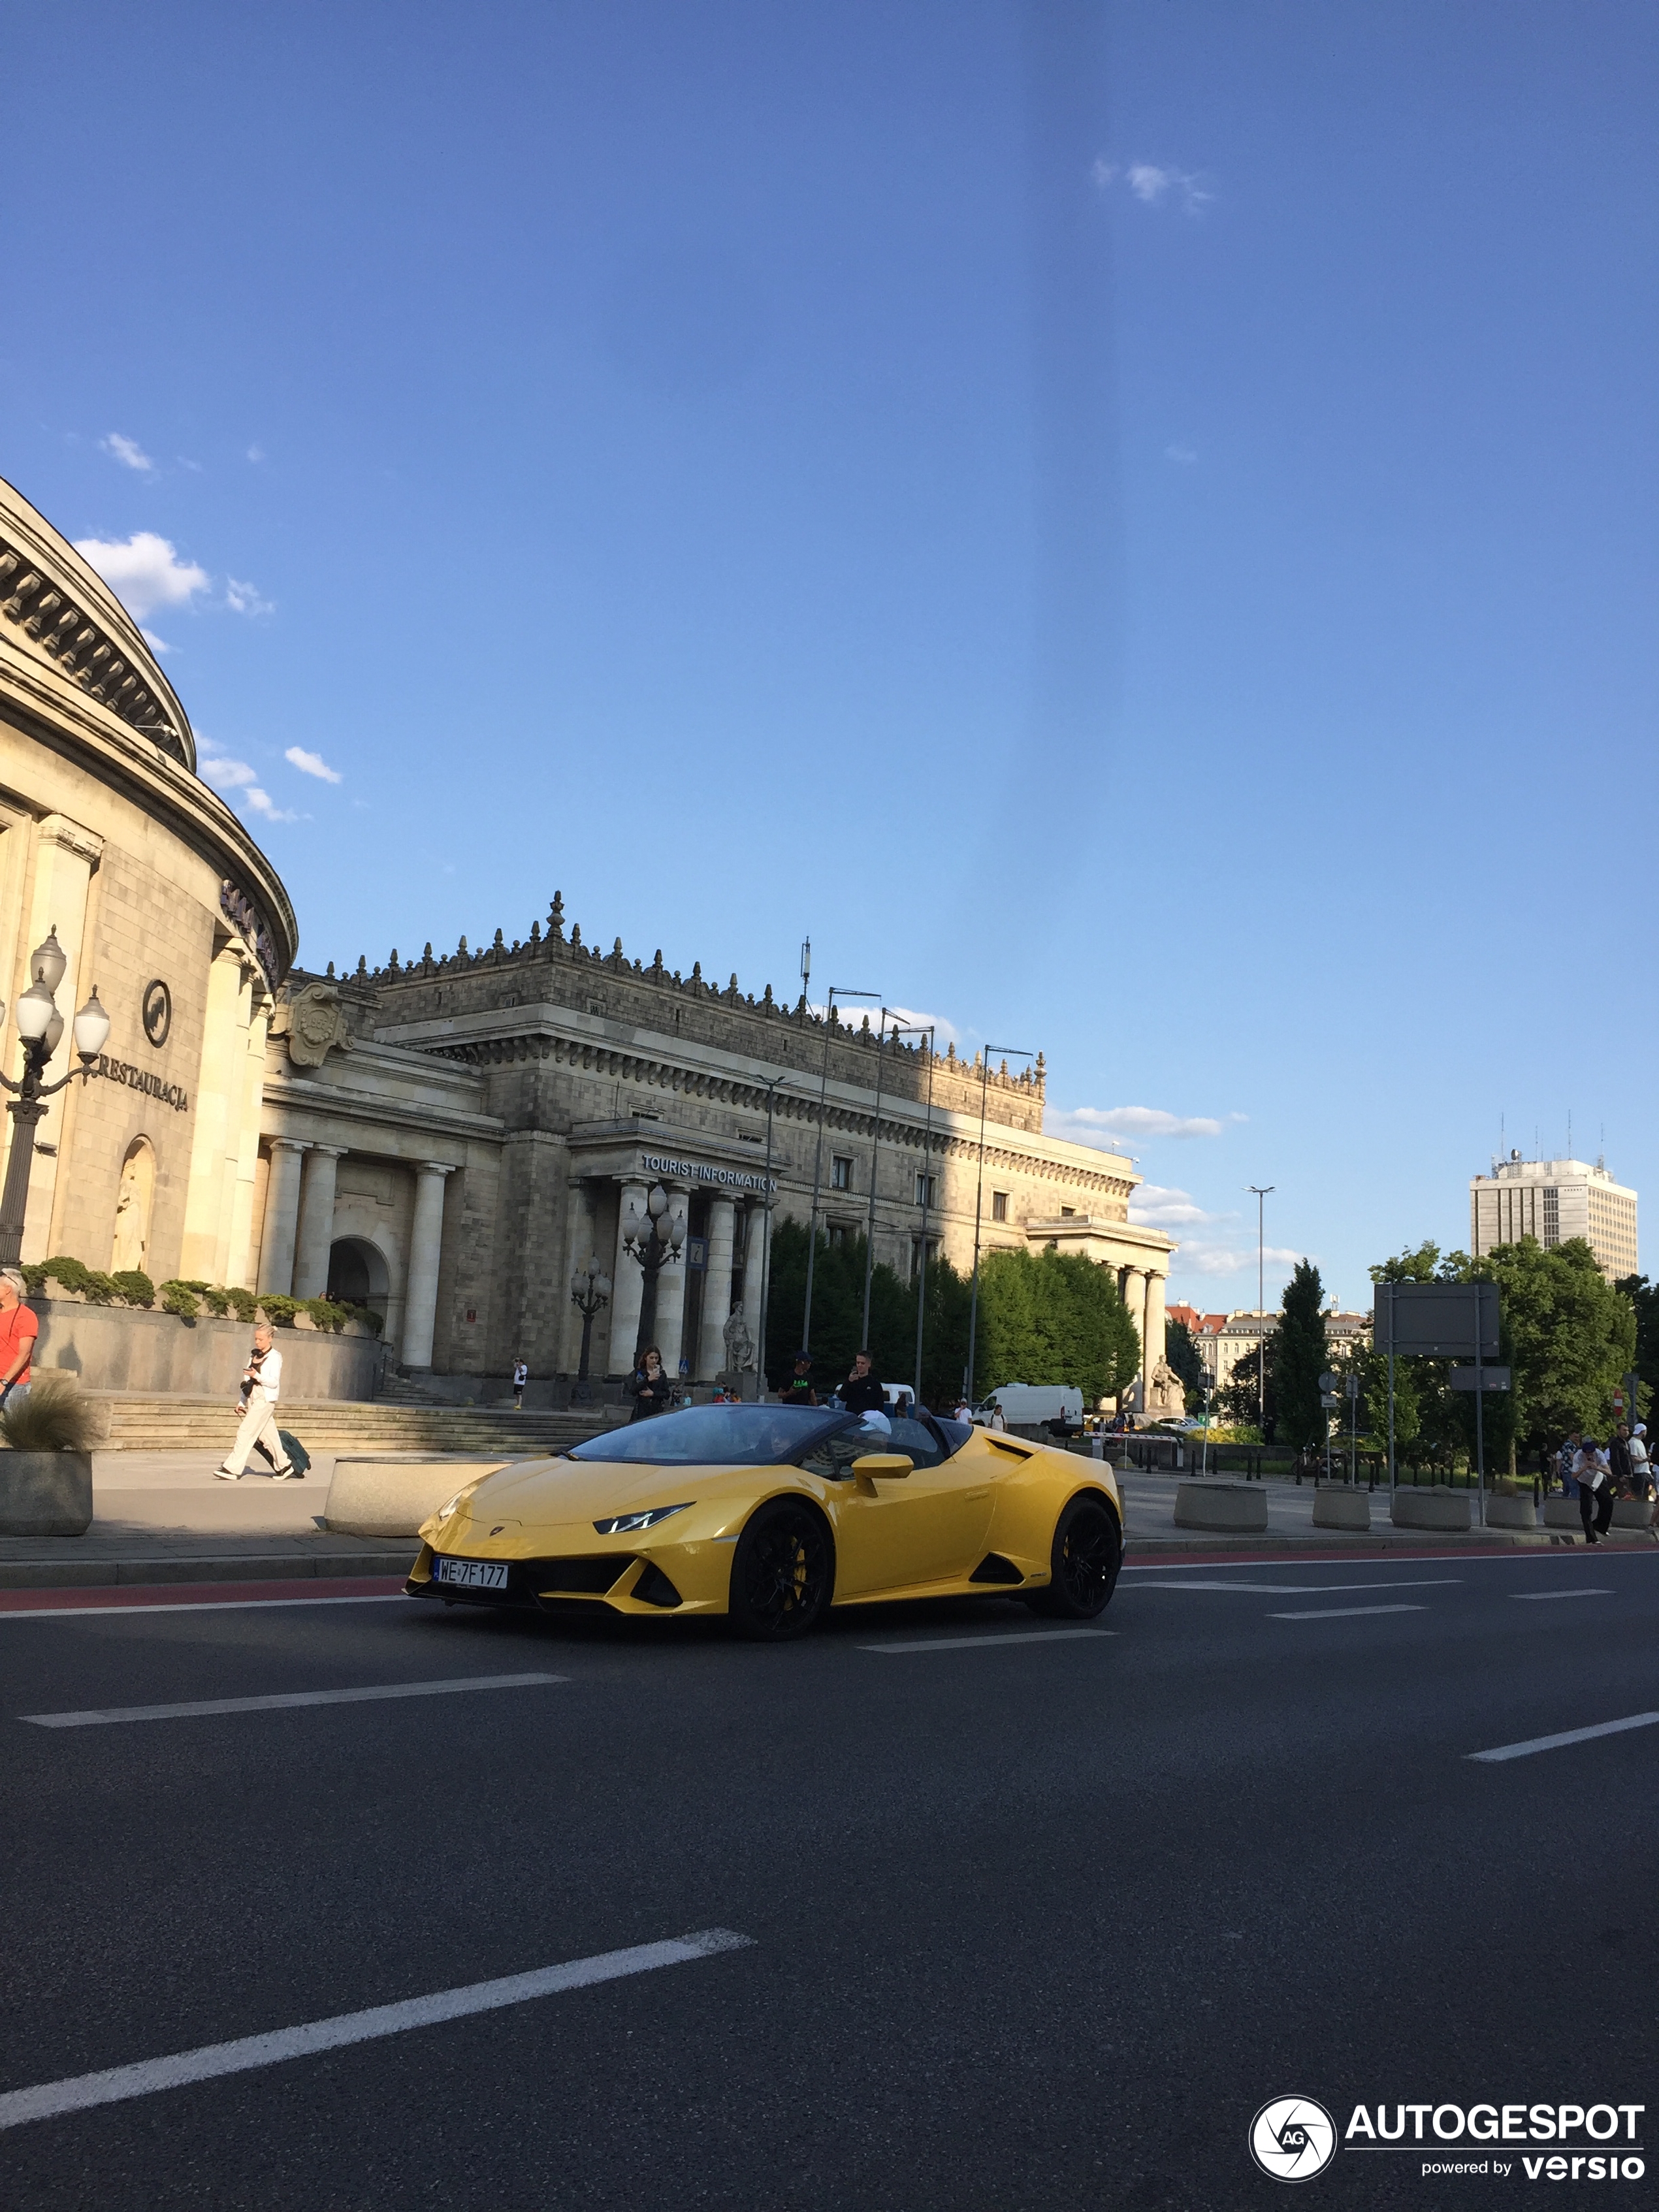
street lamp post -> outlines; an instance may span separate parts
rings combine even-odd
[[[832,1027],[836,998],[881,1000],[881,993],[830,987],[824,1020],[825,1028],[816,1148],[801,1342],[801,1352],[810,1354],[811,1328],[815,1271],[817,1221],[821,1186],[822,1152],[827,1097],[827,1085]],[[803,949],[803,981],[809,975],[810,940]]]
[[[572,1395],[574,1403],[589,1403],[591,1394],[588,1382],[592,1328],[595,1316],[609,1303],[613,1287],[611,1278],[602,1270],[596,1256],[590,1255],[585,1265],[577,1267],[571,1279],[571,1299],[584,1318],[578,1376]]]
[[[870,1318],[879,1151],[880,1119],[889,1008],[882,1006],[878,1042],[878,1071],[876,1082],[862,1312],[860,1348],[867,1348],[870,1342]]]
[[[672,1212],[669,1194],[659,1182],[649,1191],[645,1211],[640,1211],[630,1192],[623,1223],[623,1245],[643,1270],[645,1279],[637,1341],[635,1352],[635,1362],[651,1340],[655,1326],[658,1279],[663,1268],[678,1259],[687,1233],[684,1210]]]
[[[1265,1380],[1265,1288],[1264,1206],[1265,1196],[1273,1193],[1276,1187],[1248,1186],[1247,1189],[1258,1196],[1258,1413],[1262,1443],[1266,1444]]]
[[[775,1094],[784,1078],[775,1077],[767,1080],[767,1127],[763,1198],[761,1275],[758,1314],[759,1344],[757,1349],[757,1395],[763,1401],[767,1389],[767,1335],[769,1290],[769,1255],[773,1226],[774,1201],[772,1170]],[[810,939],[803,948],[803,975],[809,974]]]
[[[981,1107],[970,1310],[969,1345],[964,1395],[968,1403],[972,1406],[976,1354],[976,1329],[981,1250],[984,1150],[989,1065],[992,1054],[1030,1059],[1035,1055],[1024,1049],[988,1045],[984,1048],[981,1061]]]
[[[74,1041],[82,1065],[51,1084],[40,1079],[64,1033],[64,1021],[52,997],[67,968],[67,959],[56,937],[54,924],[45,941],[30,955],[31,983],[16,1002],[15,1018],[24,1052],[24,1071],[21,1084],[0,1073],[0,1083],[15,1097],[8,1109],[15,1124],[3,1191],[0,1195],[0,1266],[15,1267],[21,1257],[36,1130],[46,1110],[46,1102],[78,1076],[85,1081],[109,1034],[110,1018],[98,1000],[96,988],[73,1019]],[[3,1023],[4,1002],[0,1000],[0,1023]]]

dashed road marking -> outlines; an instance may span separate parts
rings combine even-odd
[[[129,1707],[18,1716],[27,1723],[53,1729],[178,1719],[558,1684],[570,1678],[539,1672],[489,1677],[477,1676],[350,1688]]]
[[[1528,1740],[1466,1755],[1474,1762],[1499,1763],[1659,1723],[1659,1711],[1654,1711]]]

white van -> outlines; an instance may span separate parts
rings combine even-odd
[[[1080,1388],[1067,1386],[1039,1386],[1012,1383],[998,1388],[973,1413],[976,1424],[988,1425],[992,1407],[997,1407],[1008,1427],[1030,1428],[1060,1419],[1074,1427],[1081,1425],[1083,1403]]]

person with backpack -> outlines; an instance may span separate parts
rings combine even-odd
[[[272,1480],[303,1480],[303,1472],[292,1463],[278,1428],[276,1410],[279,1395],[283,1355],[274,1348],[270,1324],[262,1322],[254,1328],[252,1350],[242,1378],[239,1407],[241,1416],[234,1444],[226,1461],[214,1471],[219,1480],[240,1480],[251,1452],[257,1448],[273,1463]]]
[[[529,1377],[529,1370],[526,1363],[520,1358],[514,1364],[512,1376],[513,1400],[514,1410],[522,1410],[524,1394]]]

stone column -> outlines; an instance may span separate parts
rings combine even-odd
[[[562,1354],[558,1361],[558,1371],[574,1376],[579,1366],[583,1318],[574,1304],[571,1290],[572,1277],[592,1259],[598,1259],[592,1218],[582,1180],[573,1176],[567,1182],[566,1261],[559,1290],[564,1319]],[[593,1317],[596,1335],[606,1309]]]
[[[699,1348],[694,1358],[693,1374],[699,1379],[711,1379],[727,1364],[723,1333],[732,1309],[732,1288],[735,1215],[735,1203],[730,1197],[717,1195],[709,1203],[706,1271]]]
[[[301,1184],[301,1155],[308,1147],[305,1143],[285,1138],[271,1139],[261,1247],[258,1291],[291,1296]]]
[[[690,1379],[695,1381],[699,1372],[695,1346],[688,1348],[684,1341],[684,1317],[689,1273],[684,1244],[679,1258],[667,1261],[658,1276],[654,1335],[662,1356],[665,1371],[678,1381],[680,1358],[690,1350]],[[684,1216],[687,1210],[687,1193],[669,1188],[670,1218],[678,1213]]]
[[[322,1297],[326,1292],[333,1231],[337,1165],[346,1149],[313,1144],[303,1168],[295,1264],[293,1295],[301,1298]]]
[[[643,1212],[651,1186],[646,1178],[632,1176],[620,1180],[619,1216],[612,1269],[613,1291],[609,1357],[611,1374],[622,1376],[630,1372],[636,1347],[643,1294],[643,1269],[623,1242],[630,1196],[637,1212]]]
[[[252,1005],[247,1034],[240,1142],[228,1247],[222,1280],[229,1286],[251,1286],[252,1279],[253,1202],[258,1159],[259,1116],[262,1104],[266,1038],[270,1010],[269,1000],[260,988]]]
[[[196,1072],[193,1111],[194,1131],[188,1174],[179,1272],[184,1277],[218,1281],[228,1159],[240,1150],[240,1112],[245,1096],[246,1057],[244,961],[235,945],[225,945],[217,953],[209,970],[202,1050]]]
[[[744,1309],[750,1334],[756,1347],[757,1367],[764,1371],[763,1347],[761,1343],[761,1308],[770,1212],[764,1199],[750,1202],[745,1210],[745,1237],[744,1267]]]
[[[429,1370],[432,1359],[441,1246],[445,1181],[455,1170],[453,1166],[428,1162],[417,1164],[400,1364],[415,1369]]]
[[[46,815],[36,826],[33,880],[27,908],[27,933],[17,965],[18,991],[29,986],[27,956],[54,927],[67,963],[55,996],[65,1033],[46,1072],[51,1080],[81,1065],[73,1050],[73,1014],[100,978],[88,971],[83,955],[91,902],[92,878],[102,856],[103,839],[59,813]],[[64,1249],[64,1214],[75,1178],[68,1175],[59,1182],[60,1159],[70,1159],[76,1115],[84,1091],[79,1081],[52,1097],[33,1132],[22,1259],[36,1261]],[[147,1066],[153,1056],[139,1027],[136,1043],[125,1026],[112,1032],[110,1051]],[[173,1157],[158,1140],[157,1152],[171,1166]],[[153,1133],[159,1141],[173,1134],[157,1126]],[[6,1136],[14,1134],[17,1125],[6,1116]],[[119,1001],[116,1000],[112,1018],[120,1019]],[[101,1264],[102,1253],[94,1253],[90,1264]]]
[[[1166,1335],[1166,1278],[1155,1271],[1149,1271],[1146,1297],[1146,1317],[1143,1344],[1144,1372],[1149,1382],[1165,1356]]]

